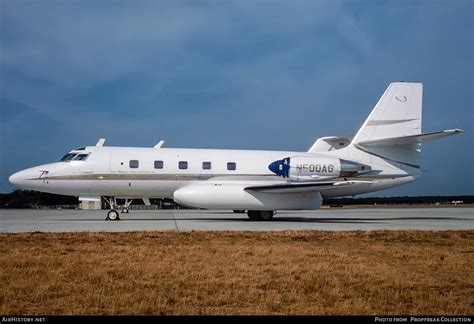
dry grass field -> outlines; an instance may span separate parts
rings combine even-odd
[[[259,314],[412,314],[425,315],[446,314],[457,315],[474,314],[474,231],[427,232],[423,231],[323,232],[262,232],[261,233],[213,232],[54,233],[0,234],[0,313],[29,315],[64,314],[84,315],[89,314]]]

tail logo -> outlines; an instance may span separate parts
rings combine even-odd
[[[404,98],[399,98],[398,96],[394,97],[399,101],[402,102],[406,102],[407,101],[407,97],[405,96],[402,97]]]

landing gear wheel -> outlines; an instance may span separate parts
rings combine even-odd
[[[259,220],[260,212],[258,211],[250,211],[250,209],[247,213],[250,220],[255,221]]]
[[[261,211],[260,213],[260,217],[262,221],[269,221],[273,219],[273,211]]]
[[[123,207],[121,211],[123,213],[129,213],[129,209],[127,207]]]
[[[247,213],[250,220],[255,221],[269,221],[273,219],[273,216],[274,212],[272,211],[250,211],[250,209]]]
[[[119,215],[119,213],[117,211],[112,209],[113,210],[110,210],[107,214],[107,216],[106,220],[112,220],[110,221],[120,220]]]

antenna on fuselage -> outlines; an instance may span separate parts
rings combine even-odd
[[[105,138],[100,138],[98,142],[97,142],[95,146],[97,147],[101,147],[105,145],[104,144],[106,140]]]
[[[165,141],[164,140],[160,140],[153,148],[161,148]]]

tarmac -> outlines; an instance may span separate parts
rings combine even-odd
[[[127,214],[121,214],[121,221],[105,221],[106,210],[5,210],[0,210],[0,232],[79,232],[88,231],[121,232],[144,231],[274,231],[297,230],[339,231],[402,230],[474,230],[474,208],[382,208],[335,208],[307,211],[278,212],[274,217],[273,221],[265,222],[250,221],[246,214],[236,214],[231,211],[177,210],[131,211]]]

